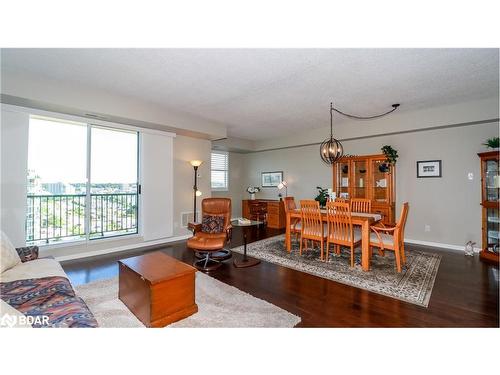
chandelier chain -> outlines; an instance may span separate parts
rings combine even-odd
[[[397,110],[400,105],[401,104],[393,104],[392,107],[394,107],[390,110],[384,113],[376,115],[370,116],[359,116],[350,114],[343,112],[332,106],[331,107],[331,112],[332,110],[340,114],[350,118],[362,120],[366,120],[378,118],[385,116]]]

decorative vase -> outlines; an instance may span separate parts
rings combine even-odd
[[[383,163],[379,165],[379,171],[383,173],[389,172],[390,168],[388,163]]]
[[[255,200],[255,193],[250,193],[250,200]]]

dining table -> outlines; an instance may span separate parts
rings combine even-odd
[[[352,224],[361,227],[362,240],[361,263],[363,271],[370,271],[370,253],[369,249],[370,237],[370,226],[382,220],[382,216],[380,214],[353,212],[351,214]],[[285,243],[286,249],[289,253],[291,250],[291,221],[295,218],[301,218],[301,214],[300,209],[289,210],[286,216],[286,226]],[[321,209],[321,217],[323,222],[327,223],[327,212],[325,209]]]

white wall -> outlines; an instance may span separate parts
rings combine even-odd
[[[392,145],[398,152],[400,156],[397,163],[396,184],[396,216],[398,217],[402,202],[408,201],[411,206],[406,231],[407,239],[463,246],[469,239],[481,246],[480,165],[477,153],[487,150],[481,145],[487,138],[498,136],[498,123],[485,124],[362,139],[343,142],[345,153],[359,155],[381,153],[380,148],[386,144]],[[260,172],[271,170],[284,170],[284,179],[289,183],[288,194],[299,199],[311,199],[316,195],[316,186],[332,187],[332,169],[323,164],[319,157],[319,145],[253,153],[244,155],[247,179],[242,180],[240,191],[248,185],[260,186]],[[442,160],[442,178],[416,179],[416,160]],[[256,197],[277,199],[278,190],[267,188],[258,193]],[[469,171],[475,176],[472,181],[467,178]],[[424,232],[425,225],[430,225],[430,232]]]
[[[335,138],[343,140],[358,137],[363,137],[381,135],[397,132],[418,130],[481,121],[490,121],[499,118],[499,97],[485,99],[438,107],[424,108],[419,110],[405,111],[403,102],[398,111],[388,116],[368,121],[363,121],[348,119],[336,113],[334,114],[333,127]],[[329,136],[329,112],[325,111],[324,125],[317,128],[305,131],[285,133],[281,138],[269,139],[254,142],[254,151],[308,144],[322,141]]]
[[[13,101],[11,104],[76,115],[83,116],[87,113],[92,113],[107,116],[121,118],[130,123],[138,126],[145,125],[154,126],[162,130],[212,139],[222,138],[226,136],[226,126],[221,124],[184,113],[166,109],[162,106],[135,98],[112,94],[92,87],[87,87],[83,84],[76,89],[73,85],[39,76],[31,76],[27,74],[17,74],[2,69],[2,79],[1,94],[13,97],[1,99]]]
[[[144,241],[156,240],[173,236],[173,164],[172,160],[173,150],[173,145],[172,136],[159,134],[142,133],[140,137],[141,142],[140,147],[140,158],[141,204],[139,208],[141,213],[142,229],[142,234]]]
[[[181,136],[177,136],[174,141],[174,156],[173,160],[174,170],[174,235],[185,235],[191,232],[181,226],[181,216],[183,212],[193,212],[193,195],[194,173],[193,167],[189,163],[190,160],[202,160],[203,164],[198,168],[198,190],[202,191],[202,196],[197,198],[197,210],[200,210],[201,204],[201,200],[211,196],[210,169],[210,165],[211,141]]]
[[[245,155],[233,152],[229,152],[229,174],[228,191],[212,191],[212,197],[226,197],[232,199],[232,217],[242,217],[242,210],[241,199],[247,199],[248,194],[242,186],[242,184],[246,179],[246,171],[244,162],[245,158]]]
[[[126,249],[146,245],[152,241],[156,243],[169,236],[173,238],[181,238],[191,233],[180,227],[181,212],[192,212],[193,169],[188,162],[193,159],[200,159],[206,161],[200,168],[199,186],[205,197],[210,196],[210,178],[209,167],[211,144],[209,140],[180,136],[165,141],[164,136],[158,135],[159,138],[149,137],[143,145],[141,160],[148,165],[143,167],[146,179],[153,182],[143,188],[143,198],[146,194],[152,197],[143,207],[143,221],[141,225],[145,238],[139,235],[79,243],[50,246],[42,248],[42,254],[65,258],[76,257],[89,253],[104,253],[110,249]],[[24,245],[27,159],[29,122],[29,110],[8,106],[2,106],[1,139],[1,228],[11,239],[16,247]],[[9,107],[17,109],[13,112],[4,109]],[[173,177],[169,182],[167,176],[173,172]],[[51,117],[63,117],[53,113]],[[170,202],[162,198],[171,197]],[[166,143],[159,142],[162,138]]]
[[[28,114],[16,112],[6,111],[2,105],[0,127],[1,148],[0,201],[0,229],[5,232],[16,247],[25,246],[25,228],[24,224],[26,212],[26,207],[27,175],[29,117]]]

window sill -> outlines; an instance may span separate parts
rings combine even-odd
[[[142,238],[142,235],[138,233],[134,234],[109,237],[90,240],[83,239],[85,240],[81,240],[66,242],[54,243],[42,245],[37,245],[42,253],[49,250],[70,247],[74,247],[93,244],[120,240],[127,239]]]

